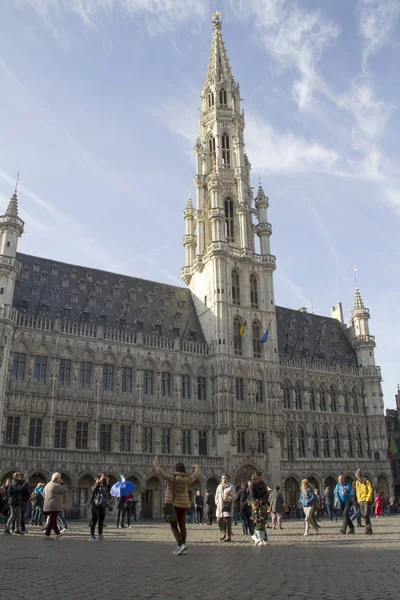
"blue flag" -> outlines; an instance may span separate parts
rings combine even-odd
[[[266,342],[267,342],[269,335],[269,326],[268,328],[263,336],[260,341],[261,345],[262,344]]]

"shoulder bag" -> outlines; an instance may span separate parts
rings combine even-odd
[[[175,493],[175,475],[173,476],[172,491],[172,501],[173,502],[164,504],[163,509],[163,515],[166,522],[172,524],[177,522],[177,517],[174,505]]]

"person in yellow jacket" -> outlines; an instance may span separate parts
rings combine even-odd
[[[365,522],[365,534],[370,535],[372,534],[372,530],[370,518],[371,507],[373,499],[373,489],[370,480],[365,478],[361,470],[358,469],[355,475],[357,480],[356,485],[356,492],[357,500],[360,506],[360,510]]]

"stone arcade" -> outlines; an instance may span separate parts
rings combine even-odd
[[[245,117],[240,105],[240,89],[232,74],[222,36],[220,14],[215,13],[207,79],[202,88],[199,135],[194,148],[196,160],[196,207],[190,198],[184,211],[185,229],[185,263],[181,274],[187,287],[181,288],[21,254],[16,249],[25,224],[18,215],[17,192],[13,195],[5,215],[0,220],[0,478],[21,469],[33,485],[59,469],[70,490],[68,506],[84,514],[94,476],[104,471],[115,480],[122,474],[137,483],[143,517],[161,517],[162,483],[152,469],[152,455],[158,453],[162,466],[171,467],[177,461],[201,465],[201,488],[215,489],[223,470],[238,484],[258,468],[265,472],[269,483],[283,485],[288,503],[297,506],[300,479],[307,475],[319,489],[342,473],[352,478],[360,465],[378,488],[388,493],[392,478],[386,456],[386,437],[380,371],[374,360],[375,339],[369,332],[369,311],[364,305],[357,287],[349,327],[345,327],[340,303],[328,318],[275,305],[273,281],[276,259],[270,248],[271,225],[267,217],[269,201],[260,183],[255,199],[250,186],[250,162],[244,150]],[[260,339],[268,328],[268,342],[260,345]]]

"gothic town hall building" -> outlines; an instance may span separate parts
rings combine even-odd
[[[341,473],[353,480],[356,467],[361,467],[379,489],[388,494],[391,484],[381,386],[381,372],[374,359],[375,340],[369,329],[370,316],[357,287],[349,328],[344,323],[340,303],[327,317],[275,305],[273,277],[277,261],[270,248],[272,228],[268,220],[269,200],[260,184],[255,199],[250,184],[250,162],[244,150],[245,117],[241,108],[239,84],[233,78],[222,36],[220,14],[216,13],[206,82],[202,86],[199,134],[194,147],[196,201],[189,200],[184,211],[185,233],[183,240],[186,261],[181,273],[186,286],[178,287],[19,253],[17,246],[25,226],[19,215],[16,191],[0,223],[0,480],[16,470],[22,471],[32,484],[48,480],[53,471],[60,471],[69,490],[67,509],[83,515],[94,477],[105,471],[114,481],[122,474],[136,483],[143,517],[158,518],[161,514],[163,484],[153,470],[152,457],[157,453],[163,466],[170,469],[177,461],[201,465],[200,488],[214,490],[223,472],[237,485],[256,469],[264,471],[268,483],[282,485],[288,503],[297,506],[301,478],[307,477],[321,490]],[[268,328],[268,340],[259,343]]]

